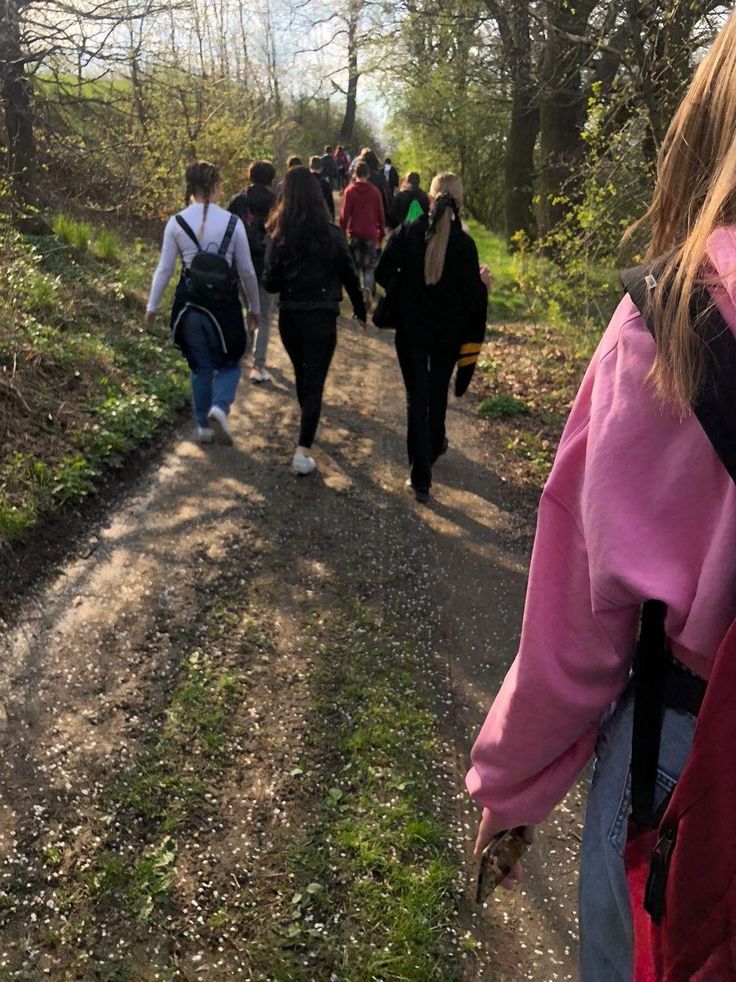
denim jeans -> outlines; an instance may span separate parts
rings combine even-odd
[[[375,271],[378,260],[378,249],[375,243],[369,240],[358,238],[351,238],[349,244],[352,257],[359,277],[365,290],[370,290],[372,295],[375,291]]]
[[[240,362],[226,361],[220,341],[209,317],[195,310],[189,310],[182,324],[182,332],[192,366],[191,377],[193,412],[195,420],[200,427],[208,427],[207,415],[211,407],[220,407],[227,415],[234,400],[241,372]]]
[[[259,285],[259,290],[261,310],[254,349],[254,367],[261,369],[265,368],[266,364],[275,294],[268,293],[263,287]]]
[[[596,750],[596,762],[587,808],[581,858],[579,909],[580,913],[580,982],[631,982],[633,970],[633,925],[623,855],[626,842],[628,820],[631,808],[630,771],[633,718],[633,685],[630,684],[601,732]],[[668,708],[664,715],[655,803],[661,802],[672,789],[684,766],[694,735],[695,717]]]

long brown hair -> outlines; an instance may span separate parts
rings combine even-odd
[[[267,230],[274,242],[297,252],[319,252],[329,247],[329,234],[330,218],[324,196],[318,180],[308,169],[297,165],[286,172],[278,199],[267,222]]]
[[[704,345],[691,317],[690,302],[693,292],[702,284],[714,285],[718,278],[707,267],[708,238],[718,226],[736,223],[736,16],[732,16],[697,69],[689,89],[672,120],[658,157],[656,188],[647,214],[626,235],[645,224],[651,231],[646,258],[651,259],[669,254],[668,263],[650,302],[658,351],[650,376],[660,397],[685,411],[692,403],[700,385],[705,357]]]
[[[459,220],[459,214],[463,199],[463,187],[461,179],[451,172],[440,172],[433,178],[429,192],[434,201],[430,214],[429,236],[426,248],[424,265],[425,281],[427,285],[433,285],[439,282],[443,273],[451,226],[453,219]],[[450,197],[453,207],[441,207],[441,214],[437,217],[438,206],[444,197]]]

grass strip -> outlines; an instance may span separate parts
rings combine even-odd
[[[371,980],[450,980],[459,977],[464,943],[457,924],[458,864],[447,819],[447,776],[443,772],[444,754],[430,692],[417,680],[426,677],[426,668],[409,644],[393,640],[368,608],[355,605],[349,616],[339,616],[315,637],[325,665],[317,680],[322,696],[313,715],[315,740],[303,769],[312,775],[310,833],[287,855],[286,866],[297,887],[280,914],[281,954],[273,978],[284,981],[333,977],[344,982],[367,982]]]

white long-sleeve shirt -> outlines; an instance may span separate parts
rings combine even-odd
[[[172,216],[165,227],[160,259],[152,281],[147,310],[152,313],[157,310],[164,292],[176,268],[177,260],[180,256],[188,268],[197,253],[197,247]],[[218,251],[232,214],[214,204],[209,204],[205,223],[202,229],[204,204],[194,203],[179,213],[195,233],[203,250]],[[229,264],[234,264],[247,299],[249,313],[260,314],[260,299],[257,279],[252,261],[246,232],[242,221],[238,220],[226,257]]]

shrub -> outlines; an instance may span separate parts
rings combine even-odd
[[[53,227],[55,234],[65,243],[77,251],[84,252],[88,251],[92,235],[92,229],[88,223],[74,220],[68,216],[61,214],[54,219]]]
[[[529,408],[524,401],[517,398],[506,394],[499,395],[485,398],[478,406],[478,414],[482,417],[488,419],[503,419],[528,414]]]
[[[118,236],[112,230],[104,229],[99,232],[92,244],[92,251],[96,258],[106,262],[115,263],[119,262],[122,254],[122,245]]]

